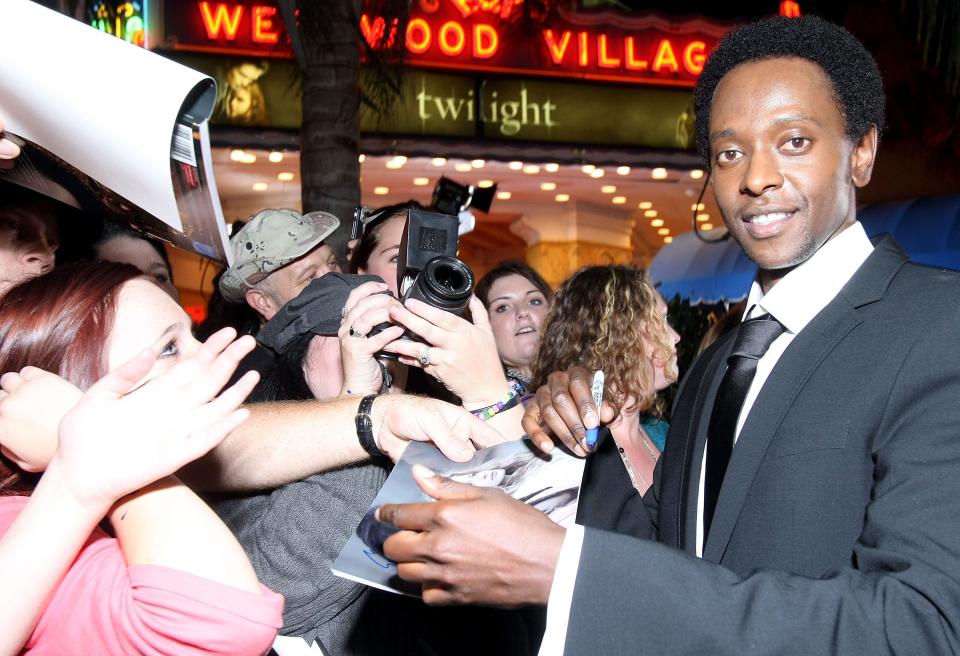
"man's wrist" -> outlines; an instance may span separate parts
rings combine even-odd
[[[375,437],[374,430],[374,421],[372,416],[374,403],[379,397],[375,394],[368,394],[360,400],[355,418],[355,425],[359,442],[365,451],[372,457],[382,457],[384,454]]]

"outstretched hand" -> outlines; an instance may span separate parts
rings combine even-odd
[[[411,441],[432,441],[449,459],[459,462],[465,462],[471,459],[476,450],[507,441],[499,432],[462,408],[436,399],[405,394],[380,396],[373,405],[372,416],[375,438],[380,449],[395,462],[399,459],[407,445]]]
[[[92,386],[62,420],[59,431],[59,447],[54,458],[70,492],[82,503],[106,508],[123,496],[176,471],[181,467],[205,454],[247,418],[250,412],[239,407],[259,379],[255,371],[248,372],[234,385],[218,395],[242,358],[254,348],[255,340],[248,336],[235,340],[234,329],[224,329],[211,336],[193,356],[182,361],[168,371],[142,384],[157,357],[150,349],[113,370]]]
[[[508,607],[547,603],[565,531],[539,511],[506,495],[502,490],[476,487],[438,476],[420,464],[413,467],[414,478],[422,490],[438,501],[425,503],[384,505],[378,511],[378,518],[401,529],[384,542],[384,554],[398,564],[398,574],[403,579],[421,584],[424,602],[431,605],[462,604],[480,604]]]
[[[575,364],[567,370],[550,374],[546,383],[538,389],[534,398],[528,401],[522,422],[523,430],[542,451],[549,453],[554,445],[554,440],[559,440],[574,453],[580,456],[587,456],[586,430],[598,427],[601,420],[607,424],[615,418],[614,408],[605,401],[598,410],[591,394],[592,372]]]

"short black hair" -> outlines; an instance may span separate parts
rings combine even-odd
[[[713,96],[721,80],[738,65],[752,61],[785,57],[797,57],[816,63],[829,78],[837,106],[844,120],[846,136],[856,143],[875,125],[879,133],[883,132],[885,121],[885,99],[882,80],[876,61],[860,41],[844,28],[814,15],[792,18],[776,16],[749,23],[727,34],[710,56],[699,77],[694,93],[698,152],[710,168],[709,135],[709,120]]]

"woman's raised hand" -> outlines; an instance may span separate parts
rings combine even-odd
[[[509,387],[505,377],[484,305],[474,295],[469,304],[474,323],[417,300],[408,300],[405,306],[396,305],[390,307],[390,316],[393,321],[404,326],[427,342],[397,340],[388,345],[385,350],[398,354],[402,363],[422,368],[436,378],[461,399],[465,407],[488,405],[503,397]]]
[[[210,451],[247,418],[250,412],[239,407],[258,381],[259,373],[250,371],[234,385],[220,393],[242,358],[254,348],[255,340],[248,336],[237,339],[234,329],[228,328],[215,333],[191,356],[155,378],[142,382],[156,361],[157,353],[147,350],[109,373],[91,387],[61,421],[59,431],[59,447],[53,458],[69,491],[82,503],[107,508],[120,498],[174,472]]]

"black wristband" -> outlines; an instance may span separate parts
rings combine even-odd
[[[358,439],[361,445],[367,453],[373,457],[380,457],[384,454],[379,448],[374,438],[373,431],[373,426],[371,414],[373,402],[377,398],[377,394],[371,394],[363,397],[360,402],[357,413],[355,417],[355,422]]]

